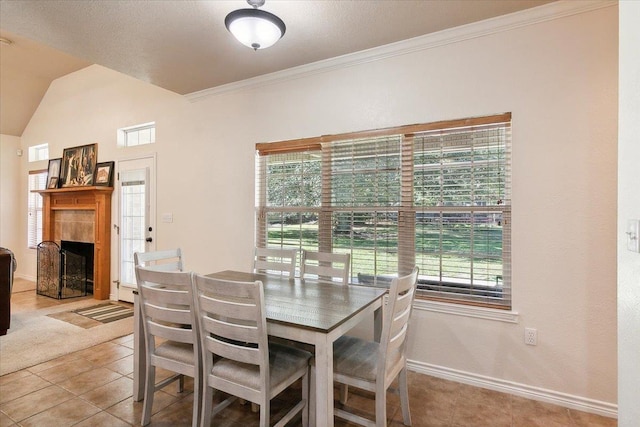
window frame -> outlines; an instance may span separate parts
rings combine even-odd
[[[47,169],[33,170],[28,172],[28,178],[27,213],[27,247],[31,249],[36,249],[38,244],[42,241],[43,221],[43,198],[37,191],[46,189],[46,182],[48,171]]]
[[[29,163],[47,160],[49,159],[49,143],[43,143],[32,146],[28,147],[28,161]]]
[[[156,143],[156,121],[150,122],[132,126],[124,127],[117,130],[117,146],[124,147],[128,148],[154,144]],[[132,144],[129,142],[130,138],[133,133],[139,133],[146,130],[151,130],[153,134],[150,134],[149,142]]]
[[[499,212],[503,215],[500,234],[502,241],[501,251],[502,283],[500,290],[505,292],[495,303],[490,299],[476,296],[471,298],[461,298],[461,293],[452,293],[453,299],[447,295],[435,297],[432,292],[419,292],[416,298],[437,303],[451,303],[490,309],[511,310],[512,305],[511,292],[511,237],[510,152],[511,141],[510,137],[511,113],[504,113],[495,115],[389,128],[295,140],[256,144],[257,163],[256,180],[256,246],[263,246],[267,244],[268,215],[274,212],[289,213],[314,211],[319,215],[319,224],[331,222],[331,214],[345,209],[332,205],[330,183],[331,170],[327,171],[327,162],[322,167],[322,201],[320,207],[268,207],[266,199],[266,157],[277,154],[292,154],[306,152],[320,152],[325,162],[332,144],[339,144],[349,140],[401,136],[400,156],[402,165],[400,173],[402,184],[401,199],[397,208],[381,207],[382,211],[397,211],[398,242],[398,252],[405,251],[403,255],[398,255],[398,268],[395,274],[402,274],[416,263],[416,213],[430,211],[423,206],[416,206],[414,202],[414,178],[413,174],[414,138],[432,131],[446,132],[503,125],[507,130],[504,139],[505,149],[505,179],[504,198],[499,206],[477,209],[495,212]],[[318,225],[318,250],[333,251],[331,227],[323,227]],[[461,207],[448,208],[439,206],[435,211],[456,213]],[[473,214],[476,206],[465,209]],[[407,245],[406,239],[413,240]],[[409,185],[412,191],[406,191]]]

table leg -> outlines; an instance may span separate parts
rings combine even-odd
[[[386,306],[384,303],[385,298],[381,307],[377,308],[374,312],[374,341],[380,342],[383,322],[383,313]]]
[[[144,377],[146,370],[146,349],[144,343],[144,334],[140,308],[139,296],[137,292],[134,292],[134,331],[133,372],[133,400],[137,402],[143,400],[144,394]]]
[[[334,423],[333,406],[333,344],[328,335],[322,334],[317,337],[315,359],[315,427],[333,427]]]

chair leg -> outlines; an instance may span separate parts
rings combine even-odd
[[[195,370],[194,375],[194,385],[193,406],[192,427],[196,427],[200,424],[201,404],[201,400],[202,388],[200,384],[200,374],[197,369],[193,369]]]
[[[269,427],[270,413],[270,402],[268,398],[260,405],[260,427]]]
[[[312,359],[310,366],[309,390],[308,407],[309,417],[312,421],[316,419],[316,374],[315,359]]]
[[[405,426],[411,426],[411,419],[409,405],[408,383],[407,378],[407,369],[406,367],[400,371],[399,378],[399,389],[401,406],[403,417],[403,421]]]
[[[184,391],[184,375],[180,375],[179,378],[179,388],[178,392],[181,393]]]
[[[212,402],[213,396],[212,389],[207,383],[206,379],[203,379],[201,389],[202,387],[201,406],[201,425],[206,427],[210,426],[211,422],[212,412]]]
[[[343,405],[347,403],[348,395],[348,385],[344,384],[340,384],[340,403],[344,404]]]
[[[309,372],[302,377],[302,398],[306,403],[305,407],[302,410],[302,427],[309,427],[309,410],[310,406],[309,395],[309,385],[310,381],[309,380],[310,375]]]
[[[376,427],[387,427],[386,412],[386,390],[384,387],[384,380],[379,380],[376,385],[375,400],[375,413]]]
[[[147,367],[145,379],[145,392],[141,424],[143,426],[149,425],[152,411],[155,389],[155,374],[156,368],[147,361]]]

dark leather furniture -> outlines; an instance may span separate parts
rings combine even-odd
[[[10,307],[11,309],[10,302],[13,280],[13,274],[17,266],[15,258],[12,252],[8,249],[4,248],[0,248],[0,335],[5,335],[10,326]]]

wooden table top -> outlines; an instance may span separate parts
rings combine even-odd
[[[328,333],[374,302],[388,291],[385,289],[354,285],[324,283],[306,279],[290,279],[279,276],[227,270],[207,275],[215,278],[236,281],[262,281],[264,288],[267,321],[280,323]]]

